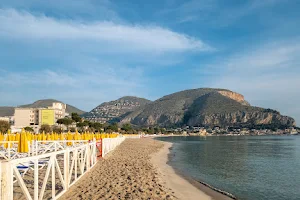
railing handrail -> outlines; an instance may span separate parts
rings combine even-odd
[[[15,163],[19,163],[30,160],[30,159],[34,160],[42,158],[49,157],[53,155],[61,154],[66,152],[67,151],[71,151],[81,149],[86,147],[86,145],[90,145],[88,146],[94,145],[97,143],[95,142],[91,142],[93,143],[84,144],[80,146],[76,147],[69,148],[62,150],[51,152],[43,154],[27,157],[14,159],[13,160],[5,161],[8,162]]]
[[[0,143],[18,143],[20,141],[0,141]]]
[[[68,146],[64,149],[37,155],[32,154],[31,156],[9,160],[0,161],[0,199],[7,200],[12,200],[14,197],[14,189],[16,185],[14,185],[14,180],[18,182],[19,187],[21,187],[23,193],[27,199],[39,200],[43,199],[46,186],[50,181],[53,188],[48,189],[52,191],[52,199],[57,199],[64,193],[87,172],[97,163],[97,145],[98,141],[93,140],[88,142],[88,140],[82,140],[84,143],[77,146]],[[30,170],[34,169],[33,177],[34,179],[34,183],[33,196],[29,193],[29,189],[26,185],[18,170],[17,166],[23,163],[33,163],[35,167],[30,167]],[[103,156],[114,149],[127,138],[124,137],[120,137],[116,138],[107,138],[103,139],[102,144]],[[39,160],[46,160],[45,166],[47,166],[46,173],[44,175],[42,189],[39,188],[39,182],[38,177],[40,176],[39,171]],[[63,188],[62,190],[58,191],[55,186],[55,173],[57,173]],[[62,169],[58,164],[59,160],[64,163]],[[49,175],[52,171],[52,180],[50,180]],[[62,141],[51,141],[57,143],[61,143]],[[75,144],[79,140],[74,140]],[[71,142],[66,140],[62,142]],[[60,159],[61,155],[63,159]],[[7,183],[4,185],[1,183]],[[50,141],[44,141],[47,142],[52,142]]]
[[[94,141],[92,140],[33,140],[36,142],[40,143],[55,142],[83,142]]]

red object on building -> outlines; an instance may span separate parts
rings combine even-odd
[[[102,158],[102,139],[99,139],[98,143],[97,141],[96,144],[96,148],[98,149],[97,156],[98,159]]]

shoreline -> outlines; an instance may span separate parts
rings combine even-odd
[[[177,198],[185,200],[189,199],[192,200],[196,199],[207,200],[228,200],[237,199],[236,197],[229,193],[225,191],[220,190],[209,185],[204,182],[197,181],[192,178],[187,176],[178,170],[174,168],[170,165],[168,163],[172,155],[170,150],[174,144],[168,142],[160,141],[165,145],[157,152],[151,155],[151,161],[160,173],[161,179],[165,181],[166,186],[170,188],[174,193]]]
[[[106,200],[111,199],[111,200],[126,199],[135,199],[146,200],[150,199],[157,200],[163,200],[161,199],[170,200],[177,199],[171,190],[164,185],[164,179],[160,179],[158,172],[150,161],[152,154],[159,151],[164,145],[163,143],[149,138],[143,139],[127,139],[113,151],[108,154],[104,158],[99,160],[95,166],[79,181],[74,184],[59,200],[75,199],[73,200],[86,199],[102,199]]]

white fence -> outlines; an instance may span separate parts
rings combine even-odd
[[[0,141],[0,160],[9,160],[19,158],[20,155],[17,153],[18,145],[18,141]],[[7,147],[4,146],[6,145]]]
[[[38,155],[57,151],[66,149],[68,147],[76,147],[80,146],[89,142],[88,140],[67,140],[58,141],[60,140],[56,141],[36,141],[28,142],[28,146],[29,152],[27,153],[20,153],[16,150],[18,150],[18,141],[0,141],[0,161],[3,160],[11,160],[26,157]],[[6,145],[7,147],[4,146]]]
[[[0,162],[0,200],[26,199],[29,200],[58,199],[62,195],[77,181],[97,163],[97,154],[96,143],[95,141],[88,143],[85,141],[64,141],[62,142],[50,141],[37,143],[31,146],[31,156],[9,160],[4,160]],[[125,137],[120,137],[116,138],[106,138],[102,140],[102,156],[104,156],[115,148],[125,140]],[[66,146],[66,142],[75,142],[70,146]]]
[[[108,153],[113,150],[125,140],[125,137],[118,137],[116,138],[104,138],[102,141],[102,155],[103,157]]]
[[[123,135],[127,138],[133,139],[137,139],[141,138],[141,135],[140,134],[138,135]]]
[[[124,135],[124,137],[132,139],[146,138],[151,137],[157,137],[162,136],[164,135],[150,134],[152,135],[146,134],[140,134],[136,135]]]
[[[38,155],[56,151],[63,150],[67,148],[71,148],[80,146],[88,143],[90,141],[86,140],[55,140],[51,141],[33,141],[31,145],[29,143],[30,149],[30,154],[33,155]]]

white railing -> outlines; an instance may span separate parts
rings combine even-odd
[[[150,134],[139,134],[137,135],[124,135],[124,137],[132,139],[146,138],[151,137],[157,137],[161,135],[154,134],[148,135]]]
[[[60,140],[54,141],[34,141],[28,142],[28,149],[29,149],[28,153],[20,153],[16,150],[18,150],[18,141],[0,141],[0,160],[11,160],[26,157],[38,155],[57,151],[66,149],[67,148],[75,147],[80,146],[89,142],[88,140],[66,140],[58,141]]]
[[[96,141],[88,143],[88,141],[40,141],[31,143],[30,154],[26,153],[26,157],[4,160],[0,161],[0,200],[26,199],[30,200],[57,199],[61,196],[77,181],[97,163],[97,154]],[[125,140],[125,137],[120,137],[116,138],[106,138],[102,140],[102,156],[104,156],[115,148]]]
[[[127,138],[134,139],[138,139],[141,138],[141,135],[139,134],[137,135],[123,135]]]
[[[26,156],[28,156],[28,153],[18,153],[18,141],[0,141],[0,161],[3,160],[8,160],[20,158]]]
[[[16,159],[8,161],[2,161],[0,167],[0,186],[1,184],[0,197],[1,200],[14,200],[15,191],[19,187],[23,197],[29,200],[55,199],[59,198],[64,193],[89,170],[95,165],[97,160],[96,149],[96,142],[92,142],[77,147],[69,148],[63,150],[30,157]],[[29,181],[27,177],[33,177],[33,184],[25,184]],[[51,173],[51,181],[49,179]],[[20,198],[18,195],[16,198]]]
[[[63,150],[67,148],[76,147],[80,146],[89,142],[88,140],[55,140],[51,141],[33,141],[31,145],[30,146],[30,154],[33,155],[38,155],[56,151]]]
[[[118,137],[116,138],[104,138],[102,141],[102,155],[103,157],[108,153],[113,150],[125,140],[125,137]]]
[[[160,137],[164,135],[158,134],[145,134],[140,136],[142,137],[140,138],[144,138],[155,137]]]

